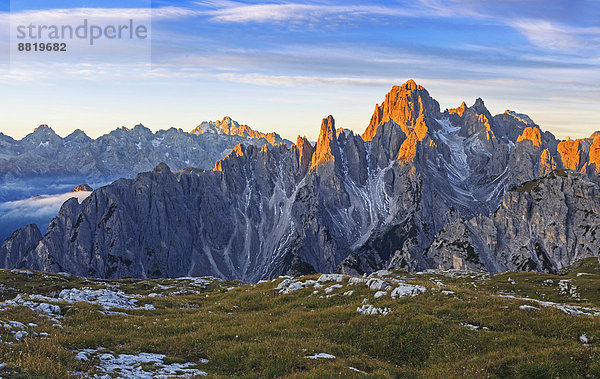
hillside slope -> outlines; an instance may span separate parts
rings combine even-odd
[[[494,274],[472,271],[436,270],[420,273],[380,272],[367,278],[329,275],[283,278],[256,284],[225,282],[213,278],[101,281],[19,270],[0,270],[2,285],[0,308],[0,375],[10,377],[64,377],[70,375],[101,375],[149,377],[161,375],[209,375],[219,377],[305,377],[373,375],[387,377],[600,377],[598,345],[600,340],[600,267],[595,257],[581,262],[558,275],[538,273],[514,273]]]

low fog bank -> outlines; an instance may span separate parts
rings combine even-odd
[[[99,188],[112,182],[114,180],[97,179],[75,176],[71,177],[38,177],[22,179],[6,180],[0,181],[0,203],[19,200],[24,200],[37,195],[59,195],[64,194],[72,190],[77,186],[84,183],[89,185],[94,189]]]
[[[0,203],[0,243],[10,236],[14,231],[23,226],[34,223],[39,227],[40,231],[44,234],[51,219],[55,217],[63,203],[70,198],[76,197],[80,202],[92,193],[88,191],[82,191],[80,192],[69,192],[58,194],[34,196],[23,200],[7,201]]]

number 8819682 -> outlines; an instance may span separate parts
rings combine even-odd
[[[48,51],[46,52],[58,51],[62,52],[67,51],[67,47],[66,43],[40,43],[34,42],[36,43],[19,43],[17,47],[19,51],[24,51],[28,52],[33,51],[41,51],[39,52]]]

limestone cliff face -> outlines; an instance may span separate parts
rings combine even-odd
[[[538,172],[539,176],[544,176],[548,174],[557,168],[557,165],[554,159],[551,155],[548,149],[547,148],[542,151],[542,153],[540,157],[540,164]]]
[[[314,147],[303,137],[293,145],[261,146],[239,144],[211,170],[188,169],[173,173],[165,163],[130,180],[122,179],[98,189],[82,202],[67,200],[43,237],[32,229],[19,231],[2,251],[5,266],[71,272],[80,275],[108,278],[207,275],[252,281],[288,273],[320,271],[360,274],[384,268],[420,270],[432,267],[466,269],[555,271],[579,258],[598,254],[600,246],[595,232],[600,226],[600,193],[596,177],[600,154],[600,137],[561,142],[539,128],[528,116],[510,111],[492,117],[482,100],[442,112],[424,88],[411,81],[393,88],[377,108],[362,138],[336,126],[332,115],[322,120],[318,141]]]
[[[527,127],[524,129],[522,134],[517,138],[517,142],[521,142],[522,141],[527,140],[531,141],[532,145],[538,147],[542,146],[541,145],[541,132],[539,128],[534,126],[535,127]]]
[[[408,136],[403,142],[399,150],[397,159],[402,162],[406,162],[411,160],[416,156],[417,145],[419,141],[419,138],[416,132],[411,132]]]
[[[492,263],[485,264],[486,260],[482,255],[479,241],[472,227],[458,214],[451,212],[449,221],[436,236],[434,240],[424,253],[430,267],[442,269],[453,269],[464,270],[468,269],[483,270],[493,270]]]
[[[600,136],[595,136],[591,145],[590,146],[589,155],[589,159],[590,169],[596,174],[600,173]]]
[[[581,158],[582,152],[581,145],[579,140],[572,140],[568,139],[560,142],[557,147],[557,150],[560,155],[561,162],[563,167],[572,170],[578,170],[580,167],[582,159]]]
[[[479,216],[469,220],[460,219],[446,225],[426,252],[431,266],[443,268],[466,268],[496,271],[514,270],[555,272],[579,259],[597,255],[600,248],[600,235],[597,231],[600,226],[600,190],[597,183],[593,182],[581,173],[561,169],[553,171],[549,175],[523,184],[507,192],[504,196],[499,208],[489,217]]]
[[[482,227],[482,233],[493,257],[501,269],[534,270],[552,272],[568,265],[578,259],[597,255],[600,247],[600,236],[596,233],[600,220],[600,192],[597,184],[591,181],[581,174],[572,171],[556,170],[547,176],[524,184],[506,194],[500,207],[491,218],[490,227]]]

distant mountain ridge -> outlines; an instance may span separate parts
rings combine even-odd
[[[41,125],[21,140],[17,140],[0,133],[0,182],[16,182],[34,177],[75,177],[80,180],[100,182],[113,180],[120,177],[132,177],[141,172],[150,170],[161,162],[165,162],[177,170],[188,166],[204,169],[212,169],[216,161],[223,158],[238,144],[253,144],[259,146],[266,144],[292,143],[273,133],[261,133],[244,126],[244,133],[223,133],[210,129],[201,134],[194,131],[190,133],[174,128],[154,132],[140,124],[131,129],[123,127],[94,139],[78,129],[62,139],[48,125]],[[219,124],[228,123],[240,125],[226,116]],[[0,200],[7,197],[0,188]]]
[[[266,133],[254,130],[247,125],[241,125],[227,116],[220,121],[206,121],[202,123],[190,132],[192,134],[204,134],[209,133],[231,135],[235,135],[247,138],[258,139],[264,138],[266,140],[272,145],[276,145],[280,143],[290,143],[282,139],[280,135],[274,132]]]
[[[320,271],[359,274],[385,269],[401,268],[412,271],[430,268],[480,269],[494,271],[517,270],[555,272],[581,258],[598,255],[600,248],[600,187],[598,182],[600,137],[595,134],[588,139],[558,141],[550,132],[543,132],[528,116],[509,111],[492,117],[482,99],[443,112],[424,87],[412,81],[393,87],[376,109],[362,137],[337,129],[332,115],[323,119],[316,147],[300,136],[295,145],[239,145],[209,171],[188,169],[174,173],[163,162],[152,171],[97,189],[80,204],[75,199],[66,202],[40,241],[30,240],[38,235],[29,228],[14,233],[0,249],[0,262],[19,262],[13,266],[105,278],[204,275],[253,281],[288,273]]]

